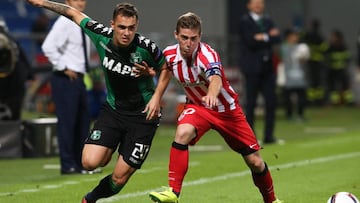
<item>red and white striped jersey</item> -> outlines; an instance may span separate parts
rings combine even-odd
[[[187,60],[181,55],[180,51],[179,44],[172,45],[165,48],[163,52],[168,66],[173,75],[183,87],[189,103],[192,103],[205,106],[201,99],[201,98],[207,94],[209,83],[208,76],[215,74],[221,76],[222,80],[222,87],[218,97],[219,101],[219,105],[212,110],[220,112],[230,111],[238,107],[238,95],[230,85],[224,73],[218,53],[212,48],[208,44],[200,42],[198,47],[193,54],[192,59]]]

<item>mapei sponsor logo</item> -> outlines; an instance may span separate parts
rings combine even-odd
[[[125,65],[119,62],[115,63],[117,62],[113,59],[107,58],[109,57],[104,57],[102,64],[105,68],[113,72],[116,72],[122,75],[127,75],[135,77],[136,75],[137,74],[133,72],[133,69],[135,69],[135,67],[127,65]]]

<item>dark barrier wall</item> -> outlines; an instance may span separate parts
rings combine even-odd
[[[0,158],[18,158],[22,157],[23,153],[22,152],[23,148],[22,147],[22,122],[20,121],[0,121]]]

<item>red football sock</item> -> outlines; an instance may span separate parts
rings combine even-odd
[[[276,199],[274,190],[272,178],[269,170],[268,169],[267,165],[265,163],[265,168],[263,172],[259,173],[252,173],[253,180],[255,184],[258,188],[263,197],[264,202],[267,203],[271,203]]]
[[[169,170],[168,175],[169,186],[173,188],[174,194],[175,192],[178,196],[179,195],[181,190],[183,181],[185,176],[188,169],[189,156],[188,145],[184,145],[173,142],[170,152]]]

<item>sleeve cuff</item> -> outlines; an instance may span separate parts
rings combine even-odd
[[[61,63],[60,61],[58,64],[54,65],[54,70],[60,71],[64,71],[66,69],[66,65]]]

